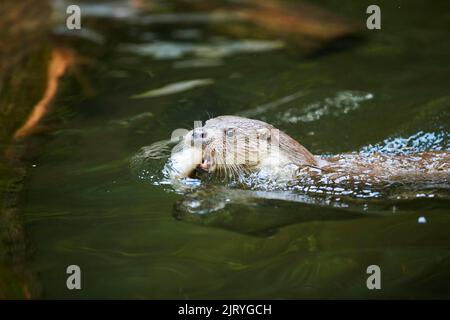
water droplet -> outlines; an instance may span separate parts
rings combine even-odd
[[[419,224],[423,224],[427,223],[427,221],[425,217],[422,216],[418,218],[418,222]]]

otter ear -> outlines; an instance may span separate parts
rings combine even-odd
[[[271,138],[271,130],[270,130],[266,128],[262,128],[257,130],[257,138],[260,140],[270,140]]]

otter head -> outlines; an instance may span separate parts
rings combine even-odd
[[[261,121],[234,116],[220,116],[209,120],[201,127],[197,127],[187,133],[172,154],[170,161],[176,177],[191,177],[197,172],[215,173],[226,177],[239,176],[245,172],[250,172],[254,170],[270,168],[278,168],[289,164],[300,165],[315,165],[315,157],[296,141],[271,125]]]

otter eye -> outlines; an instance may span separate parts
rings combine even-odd
[[[225,133],[226,133],[226,136],[231,138],[232,136],[233,138],[234,133],[234,129],[232,128],[228,128],[230,129],[227,129]]]
[[[196,129],[198,130],[193,130],[192,137],[195,139],[204,138],[205,134],[202,129]]]

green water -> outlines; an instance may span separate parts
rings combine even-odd
[[[219,223],[212,218],[179,219],[176,205],[188,196],[161,182],[165,159],[149,160],[137,175],[130,167],[130,161],[140,148],[165,139],[177,128],[191,129],[194,121],[224,114],[245,114],[272,123],[298,140],[315,154],[331,154],[385,147],[391,141],[420,150],[448,148],[450,89],[449,1],[378,1],[382,9],[382,31],[362,31],[363,41],[343,50],[314,55],[288,41],[281,49],[277,37],[260,39],[257,34],[240,39],[222,32],[215,22],[203,19],[186,22],[182,12],[165,22],[141,23],[137,17],[113,18],[104,10],[108,5],[97,7],[97,15],[87,15],[82,21],[88,37],[65,33],[61,37],[81,55],[91,59],[92,63],[81,67],[85,82],[94,91],[90,96],[75,79],[65,77],[52,117],[65,119],[57,131],[47,134],[45,143],[36,158],[28,163],[29,175],[21,213],[34,250],[30,265],[42,283],[44,298],[208,298],[450,298],[450,207],[448,192],[436,198],[411,197],[396,202],[384,199],[355,199],[356,205],[341,209],[322,203],[265,199],[231,204],[211,214],[220,216]],[[365,10],[370,1],[316,1],[319,5],[343,16],[365,23]],[[138,99],[133,96],[173,84],[197,79],[209,79],[178,93],[159,91]],[[66,289],[66,268],[74,263],[82,269],[82,291]],[[373,264],[379,265],[382,272],[382,290],[368,290],[366,268]],[[157,40],[168,43],[145,49],[131,45],[152,43]],[[241,40],[263,41],[255,52],[256,41],[249,52]],[[172,12],[169,6],[143,15]],[[426,217],[426,224],[418,223],[418,217]]]

